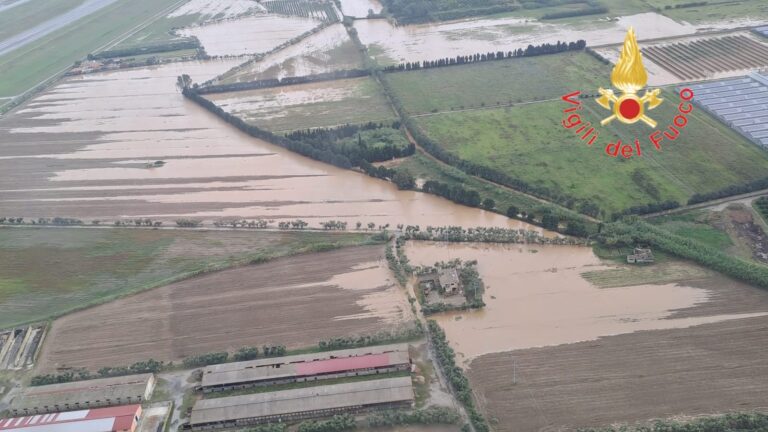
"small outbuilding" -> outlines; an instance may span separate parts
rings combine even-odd
[[[655,260],[652,252],[650,248],[634,248],[634,253],[627,256],[627,263],[653,263]]]
[[[459,290],[459,278],[457,270],[452,267],[451,268],[447,268],[439,270],[438,279],[439,283],[445,294],[446,295],[451,295],[456,294]]]

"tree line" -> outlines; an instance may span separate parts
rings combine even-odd
[[[632,246],[636,244],[646,244],[680,257],[688,259],[729,276],[763,288],[768,288],[768,267],[742,259],[696,241],[670,232],[650,224],[635,216],[628,216],[616,222],[604,225],[597,239],[603,244],[610,246]]]
[[[444,332],[435,320],[428,320],[428,325],[430,340],[435,351],[439,366],[450,383],[455,393],[457,398],[464,406],[470,418],[470,421],[476,432],[489,432],[490,429],[485,419],[475,405],[471,388],[468,379],[461,368],[456,363],[454,350],[449,345]]]
[[[388,72],[417,70],[459,65],[516,58],[560,53],[568,51],[583,50],[586,46],[586,41],[581,39],[575,42],[564,42],[558,41],[554,44],[550,43],[544,43],[537,45],[528,45],[526,49],[519,48],[515,50],[505,52],[501,51],[482,53],[478,53],[471,55],[459,55],[455,57],[446,58],[435,60],[427,60],[401,63],[397,65],[390,65],[383,69]]]
[[[623,216],[630,215],[641,215],[659,212],[674,209],[680,207],[680,203],[673,200],[668,200],[666,201],[658,202],[642,205],[630,207],[620,212],[612,214],[612,218],[615,220]]]
[[[195,88],[198,94],[208,94],[229,92],[260,89],[265,88],[300,84],[360,77],[369,75],[368,70],[356,69],[342,70],[302,76],[290,77],[286,77],[279,79],[267,79],[244,82],[225,84],[199,86]]]
[[[748,193],[763,189],[768,189],[768,176],[760,179],[738,185],[732,185],[719,190],[707,193],[695,193],[688,201],[689,205],[740,194]]]
[[[97,53],[88,54],[88,60],[96,60],[123,57],[127,57],[157,53],[193,49],[197,49],[202,46],[196,37],[186,38],[186,39],[159,44],[144,46],[139,46],[120,49],[114,49]]]
[[[319,342],[318,347],[321,351],[328,351],[342,349],[359,348],[363,347],[408,341],[417,339],[423,336],[423,329],[418,321],[414,321],[414,325],[402,328],[392,331],[381,331],[371,335],[367,335],[343,337],[338,337],[325,340]]]

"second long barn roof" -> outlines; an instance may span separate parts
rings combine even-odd
[[[197,425],[271,416],[285,415],[302,412],[390,403],[408,402],[413,400],[412,382],[410,377],[398,377],[400,378],[377,379],[359,382],[321,386],[265,393],[200,400],[195,403],[191,416],[191,425]]]

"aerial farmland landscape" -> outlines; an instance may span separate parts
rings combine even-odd
[[[237,432],[763,432],[768,428],[768,3],[759,0],[0,0],[0,432],[150,432],[219,430]]]

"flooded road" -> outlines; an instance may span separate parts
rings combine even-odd
[[[461,206],[434,196],[411,191],[399,191],[393,184],[315,161],[245,135],[193,103],[184,99],[175,86],[177,76],[187,72],[195,82],[205,81],[235,66],[239,60],[168,64],[163,66],[81,76],[67,79],[0,121],[0,214],[30,217],[71,217],[108,220],[125,217],[149,217],[171,221],[180,217],[194,217],[209,221],[225,217],[262,218],[276,221],[303,218],[313,226],[331,219],[347,221],[352,227],[357,223],[395,226],[399,224],[485,226],[536,228],[495,213]],[[163,159],[165,167],[147,169],[146,162]]]
[[[602,262],[588,247],[559,246],[409,242],[406,247],[406,254],[413,265],[428,265],[457,258],[478,261],[478,270],[487,287],[484,298],[487,306],[481,311],[447,313],[433,316],[444,329],[450,342],[465,364],[485,354],[535,347],[558,345],[596,339],[600,337],[646,330],[680,328],[732,319],[766,315],[766,312],[674,317],[675,312],[707,303],[710,298],[710,291],[681,283],[645,284],[600,289],[580,276],[583,272],[610,269],[613,265]]]
[[[571,42],[583,38],[590,46],[622,42],[629,26],[634,26],[639,40],[696,33],[696,27],[689,24],[682,24],[656,13],[644,13],[619,18],[615,21],[602,20],[567,24],[553,24],[512,17],[502,18],[465,20],[433,24],[414,25],[395,27],[386,20],[357,20],[355,25],[361,41],[370,47],[374,45],[377,58],[397,62],[426,60],[498,50],[508,51],[533,45],[563,41]]]

